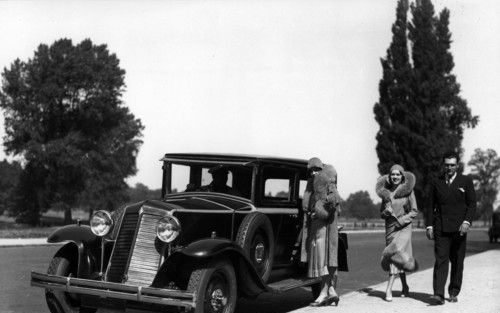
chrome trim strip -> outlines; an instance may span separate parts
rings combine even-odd
[[[179,212],[202,213],[208,213],[206,214],[214,213],[212,214],[231,213],[248,214],[254,212],[261,212],[267,214],[290,214],[295,215],[299,213],[299,209],[295,208],[274,208],[260,207],[256,207],[252,206],[248,206],[243,208],[252,208],[248,211],[240,210],[221,210],[199,209],[183,209],[185,208],[176,209],[175,212]]]
[[[233,211],[223,210],[212,210],[194,209],[180,209],[176,210],[176,212],[180,212],[197,213],[204,213],[211,214],[209,213],[217,214],[221,214],[221,213],[225,214],[229,214],[235,212],[239,212],[237,211],[231,210]],[[245,212],[243,213],[247,213],[249,212]]]
[[[261,212],[267,214],[297,214],[299,213],[299,209],[295,208],[274,208],[262,207],[258,207],[257,206],[256,211]]]
[[[251,204],[250,200],[246,198],[235,196],[222,193],[206,192],[200,192],[194,191],[196,192],[184,192],[181,194],[169,194],[164,200],[165,202],[169,202],[169,201],[181,198],[190,198],[198,196],[207,196],[227,199],[247,204]]]
[[[249,208],[250,210],[250,212],[256,211],[257,210],[255,206],[253,205],[249,205],[238,209],[238,212],[240,212],[245,209]]]
[[[197,197],[192,197],[192,199],[195,199],[203,201],[217,205],[227,209],[233,212],[235,211],[234,209],[230,208],[230,207],[220,203],[206,199]]]

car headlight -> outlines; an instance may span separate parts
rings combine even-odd
[[[110,214],[106,211],[102,210],[99,210],[92,215],[90,222],[91,231],[96,235],[99,236],[104,236],[109,233],[113,225],[113,221]]]
[[[160,240],[164,242],[169,243],[176,239],[179,234],[181,230],[181,226],[177,218],[170,216],[166,216],[159,221],[157,225],[157,236]]]

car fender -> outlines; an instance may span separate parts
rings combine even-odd
[[[223,257],[228,258],[232,261],[236,271],[238,280],[238,290],[247,296],[256,296],[261,293],[270,290],[262,280],[252,263],[239,245],[232,241],[221,238],[208,238],[193,242],[178,252],[188,257],[201,259],[208,258]]]
[[[57,243],[61,242],[66,241],[80,242],[86,246],[97,244],[99,237],[94,234],[91,230],[89,226],[85,225],[66,225],[56,230],[51,234],[47,237],[47,242],[52,243]]]
[[[67,225],[56,230],[47,238],[47,242],[52,243],[58,243],[68,241],[64,246],[59,249],[56,255],[75,256],[74,261],[78,264],[77,277],[84,278],[89,277],[95,264],[98,259],[95,254],[99,253],[100,237],[99,237],[92,233],[89,226],[83,225]]]

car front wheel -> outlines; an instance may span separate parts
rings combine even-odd
[[[194,293],[195,299],[195,304],[194,313],[233,313],[235,309],[237,296],[237,283],[234,269],[231,263],[221,260],[215,260],[210,262],[206,265],[194,270],[191,274],[187,290]]]
[[[91,313],[97,311],[94,309],[80,308],[80,300],[74,295],[66,292],[48,289],[46,289],[45,294],[48,307],[51,313],[76,313],[80,312]],[[51,261],[47,272],[48,274],[67,277],[70,276],[76,276],[76,264],[72,261],[70,257],[62,255],[56,255]]]

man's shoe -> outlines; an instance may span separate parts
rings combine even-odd
[[[445,303],[444,298],[443,296],[437,295],[432,295],[430,298],[430,299],[432,303],[432,304],[437,305],[443,305]]]
[[[455,295],[450,295],[449,301],[452,303],[454,303],[458,302],[457,296]]]

